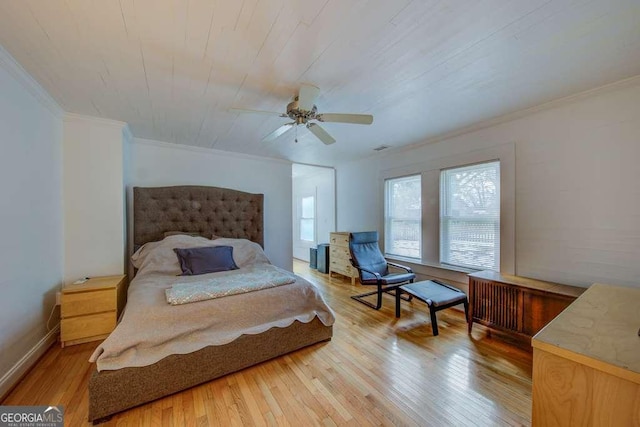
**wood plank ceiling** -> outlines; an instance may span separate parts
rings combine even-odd
[[[0,43],[67,111],[128,122],[135,137],[327,165],[374,154],[373,148],[383,144],[395,147],[415,143],[465,126],[628,77],[640,74],[640,3],[636,0],[479,0],[475,1],[401,0],[172,0],[0,0]],[[303,82],[322,88],[316,104],[321,112],[346,112],[374,114],[374,125],[323,124],[338,142],[326,147],[300,126],[297,144],[291,131],[272,143],[261,143],[261,138],[287,121],[277,117],[229,112],[232,107],[282,111]]]

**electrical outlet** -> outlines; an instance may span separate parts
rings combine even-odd
[[[56,293],[56,304],[57,306],[61,305],[61,293],[62,292],[58,291]]]

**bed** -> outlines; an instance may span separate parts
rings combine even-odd
[[[89,420],[95,423],[114,414],[316,343],[331,340],[334,316],[314,286],[297,275],[277,286],[230,296],[177,305],[168,304],[164,294],[168,289],[209,280],[237,281],[249,274],[270,270],[283,275],[290,274],[271,265],[262,251],[263,239],[263,195],[213,187],[181,186],[177,187],[134,188],[134,247],[139,249],[132,258],[139,271],[129,287],[127,304],[120,322],[113,332],[96,350],[92,357],[97,366],[89,381]],[[177,276],[181,269],[172,248],[214,247],[231,246],[238,269],[199,276]],[[181,234],[165,237],[165,233],[174,231],[194,233],[202,237]]]

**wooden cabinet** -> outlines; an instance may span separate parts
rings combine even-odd
[[[351,279],[352,286],[355,284],[355,280],[358,276],[358,271],[351,265],[349,247],[349,232],[332,232],[330,235],[330,263],[329,274],[338,273]]]
[[[125,304],[125,275],[92,278],[81,284],[70,285],[63,288],[61,296],[61,341],[62,347],[106,338],[115,327],[119,315]]]
[[[487,270],[476,273],[469,274],[469,314],[470,318],[469,327],[471,333],[473,321],[508,333],[527,341],[584,292],[584,288],[565,285],[509,275]]]
[[[640,326],[640,289],[598,284],[594,284],[572,304],[533,338],[533,403],[532,426],[640,426],[640,338],[637,331]]]

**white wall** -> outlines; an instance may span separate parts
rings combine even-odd
[[[518,275],[584,286],[598,282],[640,287],[640,187],[638,183],[638,160],[640,156],[640,77],[557,102],[531,111],[519,118],[428,144],[337,166],[338,229],[352,231],[383,228],[383,200],[382,177],[388,170],[507,144],[515,144],[515,268]],[[463,275],[436,269],[425,269],[426,273],[462,282],[466,281]]]
[[[13,60],[0,46],[0,195],[0,290],[2,294],[0,301],[0,397],[10,388],[56,337],[48,333],[46,322],[55,303],[55,292],[61,287],[63,272],[62,140],[62,112],[48,96]],[[58,322],[55,315],[50,325],[54,330]]]
[[[294,219],[293,224],[293,257],[309,262],[309,248],[314,247],[321,243],[329,243],[329,233],[335,230],[335,170],[330,168],[293,164],[293,207],[292,214]],[[315,195],[316,217],[315,242],[306,242],[299,239],[299,224],[297,220],[297,214],[301,197]]]
[[[125,269],[124,257],[125,247],[124,160],[124,149],[123,134],[126,124],[119,122],[70,114],[66,114],[64,120],[63,145],[63,160],[65,247],[65,266],[64,275],[65,283],[70,283],[82,277],[89,277],[122,274]]]
[[[273,264],[288,270],[292,270],[292,225],[292,181],[291,163],[285,161],[275,160],[208,149],[183,146],[156,141],[134,138],[131,150],[131,186],[206,185],[227,188],[248,192],[264,194],[264,234],[265,252]]]

